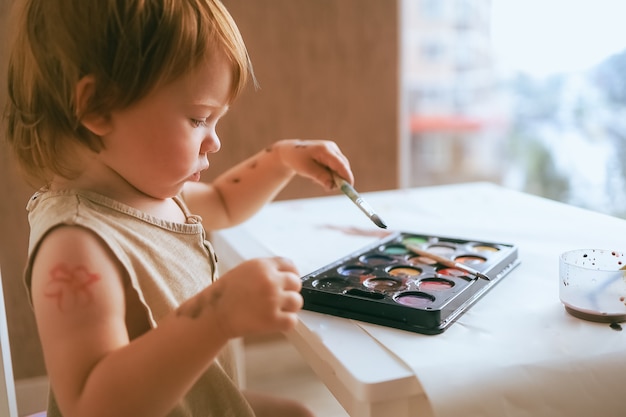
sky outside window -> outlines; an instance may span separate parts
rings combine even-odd
[[[611,55],[626,49],[626,1],[622,0],[492,0],[493,11],[492,18],[492,30],[494,51],[498,68],[505,72],[522,71],[539,77],[559,72],[584,71]]]
[[[507,184],[569,203],[619,216],[626,216],[626,125],[623,121],[626,114],[626,103],[608,99],[607,92],[622,93],[624,83],[619,80],[621,74],[626,75],[626,26],[623,18],[626,14],[626,0],[492,0],[492,41],[496,69],[515,99],[512,111],[512,130],[509,135],[512,161]],[[613,79],[599,79],[598,67],[606,68],[610,58]]]

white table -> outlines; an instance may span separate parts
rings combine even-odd
[[[364,196],[392,230],[514,244],[518,247],[521,264],[467,311],[442,334],[429,336],[302,310],[296,329],[287,336],[351,416],[482,416],[626,416],[626,332],[617,331],[604,324],[583,321],[567,315],[558,297],[558,257],[561,252],[576,248],[626,249],[626,221],[484,183],[465,184],[368,193]],[[381,232],[344,195],[296,200],[272,203],[243,225],[213,234],[213,240],[223,272],[244,260],[255,257],[281,255],[293,259],[303,276],[378,240]]]

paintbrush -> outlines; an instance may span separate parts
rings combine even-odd
[[[486,275],[464,264],[454,261],[454,260],[437,255],[420,248],[420,247],[410,244],[405,244],[405,247],[409,249],[412,252],[418,255],[434,260],[438,263],[451,268],[455,268],[463,271],[480,278],[490,281],[490,278]]]
[[[345,195],[349,197],[352,202],[362,211],[367,215],[374,224],[381,228],[387,228],[387,226],[380,217],[359,194],[348,182],[338,176],[333,174],[333,178],[335,183],[341,190]]]

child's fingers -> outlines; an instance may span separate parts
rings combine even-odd
[[[330,190],[335,188],[332,176],[335,173],[347,181],[352,184],[354,179],[348,158],[343,154],[338,146],[335,142],[327,140],[286,140],[278,143],[278,148],[284,162],[299,174],[312,179],[326,189]]]
[[[281,276],[281,280],[278,284],[283,290],[288,291],[292,291],[299,292],[302,285],[298,269],[290,259],[279,257],[274,258],[278,272],[279,271],[284,273]]]
[[[297,312],[301,310],[303,306],[303,299],[299,292],[290,291],[283,294],[281,305],[281,312]]]
[[[288,273],[290,274],[285,274],[283,280],[282,284],[282,288],[286,291],[292,291],[299,292],[301,288],[302,284],[299,275],[292,273]]]
[[[291,312],[289,313],[284,313],[280,318],[276,320],[275,325],[275,331],[285,332],[291,330],[295,327],[297,323],[298,317],[296,313]]]
[[[323,184],[330,183],[332,188],[334,188],[334,184],[333,175],[337,175],[352,184],[354,179],[348,159],[341,152],[336,146],[331,148],[326,152],[321,152],[317,155],[313,156],[315,163],[323,169],[317,171],[318,181]]]

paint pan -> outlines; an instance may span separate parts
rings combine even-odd
[[[446,330],[455,320],[484,294],[519,264],[518,253],[516,245],[468,240],[406,232],[397,232],[314,272],[302,277],[302,292],[305,309],[425,334],[437,334]],[[422,256],[416,256],[406,245],[417,246],[426,251],[468,266],[481,273],[487,275],[489,279],[479,279],[458,268],[452,268]]]

